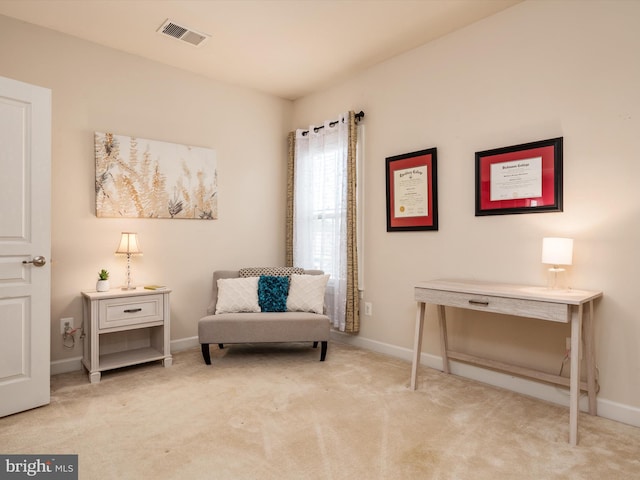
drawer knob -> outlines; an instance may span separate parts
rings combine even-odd
[[[484,306],[488,306],[489,304],[489,302],[488,301],[470,300],[467,302],[472,305]]]
[[[134,313],[142,311],[142,308],[136,308],[134,309],[126,309],[125,308],[124,313]]]

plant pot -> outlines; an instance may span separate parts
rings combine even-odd
[[[104,292],[109,291],[110,287],[109,282],[109,280],[98,280],[96,286],[96,291],[99,292]]]

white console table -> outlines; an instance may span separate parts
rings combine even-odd
[[[573,446],[577,444],[577,434],[580,390],[588,391],[588,414],[597,415],[596,396],[596,371],[594,345],[593,301],[602,296],[602,292],[574,290],[559,291],[541,287],[458,280],[435,280],[416,283],[415,288],[415,298],[418,303],[411,377],[411,389],[416,390],[417,372],[420,360],[424,321],[427,302],[436,305],[440,330],[440,341],[444,372],[449,373],[449,360],[451,359],[532,378],[541,381],[564,386],[570,388],[569,421],[569,443]],[[571,365],[569,378],[453,351],[448,348],[445,310],[447,306],[571,324]],[[580,381],[580,353],[583,330],[585,347],[586,383]]]

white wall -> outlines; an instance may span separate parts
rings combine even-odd
[[[201,77],[48,30],[0,16],[0,75],[51,88],[53,93],[52,214],[52,361],[81,356],[83,348],[64,349],[59,334],[59,318],[74,317],[77,326],[82,319],[81,290],[94,290],[98,271],[103,267],[111,271],[111,287],[117,287],[125,282],[126,260],[114,255],[121,231],[138,231],[144,256],[131,259],[135,283],[161,283],[171,287],[172,340],[197,336],[197,321],[205,312],[210,296],[212,270],[255,265],[278,265],[284,262],[284,229],[286,142],[285,134],[291,121],[291,102],[211,81]],[[210,147],[216,151],[219,182],[219,219],[215,221],[152,219],[97,219],[95,214],[93,131],[104,131],[183,144]]]
[[[575,238],[574,264],[570,273],[574,288],[604,290],[604,298],[596,305],[596,346],[601,390],[598,398],[627,406],[640,422],[640,323],[637,299],[637,270],[640,263],[640,203],[638,146],[640,119],[640,2],[618,1],[528,1],[373,68],[336,87],[294,102],[294,127],[329,119],[345,109],[365,110],[366,139],[365,299],[373,304],[373,316],[363,316],[360,340],[412,349],[415,308],[412,285],[417,281],[444,277],[482,279],[518,283],[545,284],[545,268],[539,263],[542,236],[569,236]],[[564,212],[554,213],[474,217],[474,152],[549,138],[564,136]],[[559,371],[569,330],[566,326],[512,317],[499,317],[451,311],[450,341],[457,349],[540,367],[554,374]],[[432,147],[438,148],[439,232],[386,232],[385,199],[385,157]],[[439,356],[434,310],[430,310],[422,350]]]

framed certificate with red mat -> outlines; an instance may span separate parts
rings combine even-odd
[[[563,137],[477,152],[475,156],[475,216],[544,212],[560,212],[563,208]]]
[[[438,230],[437,179],[437,148],[432,148],[386,158],[386,190],[387,232],[399,231]]]

